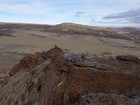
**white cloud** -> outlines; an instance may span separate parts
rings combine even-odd
[[[3,12],[11,13],[20,14],[31,15],[35,15],[39,14],[46,15],[47,13],[48,8],[47,4],[46,4],[41,0],[40,1],[38,0],[34,1],[36,0],[21,0],[23,1],[19,0],[11,0],[13,1],[7,0],[0,0],[0,11]]]
[[[10,13],[11,17],[7,17],[7,21],[10,20],[12,21],[35,22],[39,23],[40,22],[44,23],[44,21],[52,23],[55,23],[67,21],[83,23],[88,24],[90,20],[90,19],[94,19],[96,23],[101,24],[109,24],[108,21],[103,19],[103,17],[108,16],[111,14],[121,13],[132,9],[136,9],[138,8],[140,4],[140,0],[0,0],[0,18],[3,18],[0,20],[4,20],[5,19],[7,15],[6,13]],[[135,22],[134,19],[130,21],[134,23]],[[115,22],[111,22],[111,24],[116,24]],[[1,14],[4,12],[6,14]],[[18,14],[18,16],[16,15],[14,14]]]
[[[105,16],[104,19],[113,20],[119,20],[121,22],[126,22],[138,24],[140,27],[140,8],[135,10],[130,10],[128,11],[115,14],[109,15],[110,16]]]

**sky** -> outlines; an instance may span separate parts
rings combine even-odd
[[[48,24],[59,24],[65,22],[75,23],[89,25],[93,26],[114,27],[118,27],[122,26],[129,27],[140,27],[140,0],[0,0],[0,22],[6,22],[27,23]]]

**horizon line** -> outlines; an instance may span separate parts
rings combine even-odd
[[[120,26],[122,25],[118,26],[113,25],[115,26],[111,25],[113,26],[109,25],[111,26],[99,25],[92,25],[84,24],[73,22],[62,22],[54,24],[48,24],[50,23],[46,24],[48,23],[43,23],[29,22],[19,22],[5,21],[0,21],[0,24],[25,24],[29,25],[27,24],[32,25],[48,25],[53,26],[66,23],[76,24],[80,25],[84,25],[94,27],[108,28],[140,28],[140,26],[131,26],[127,25],[129,26],[125,25],[127,26]]]

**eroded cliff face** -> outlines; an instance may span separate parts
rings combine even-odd
[[[121,105],[139,105],[140,101],[140,69],[139,58],[125,56],[121,56],[111,59],[96,58],[88,57],[84,61],[78,60],[80,62],[73,62],[65,59],[65,53],[60,48],[56,47],[46,52],[29,55],[23,58],[20,63],[16,65],[11,69],[9,78],[7,80],[4,84],[0,85],[0,105]]]

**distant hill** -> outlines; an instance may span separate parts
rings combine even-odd
[[[47,29],[45,30],[51,32],[59,33],[67,35],[68,34],[73,35],[77,34],[82,35],[91,35],[99,37],[113,38],[118,39],[134,40],[140,39],[140,31],[135,28],[131,28],[131,30],[128,28],[122,28],[118,30],[117,30],[113,28],[105,28],[95,27],[84,25],[77,24],[71,23],[64,23],[60,24],[50,27]]]
[[[61,34],[64,35],[90,35],[100,37],[113,38],[118,39],[133,40],[137,42],[139,42],[140,36],[140,30],[139,30],[135,28],[128,28],[130,27],[116,29],[114,28],[103,28],[90,26],[78,24],[72,23],[64,23],[56,25],[48,25],[32,24],[22,24],[18,23],[20,24],[8,23],[4,23],[0,24],[0,29],[5,29],[3,28],[12,29],[25,29],[29,30],[36,29],[42,31],[48,32]]]

